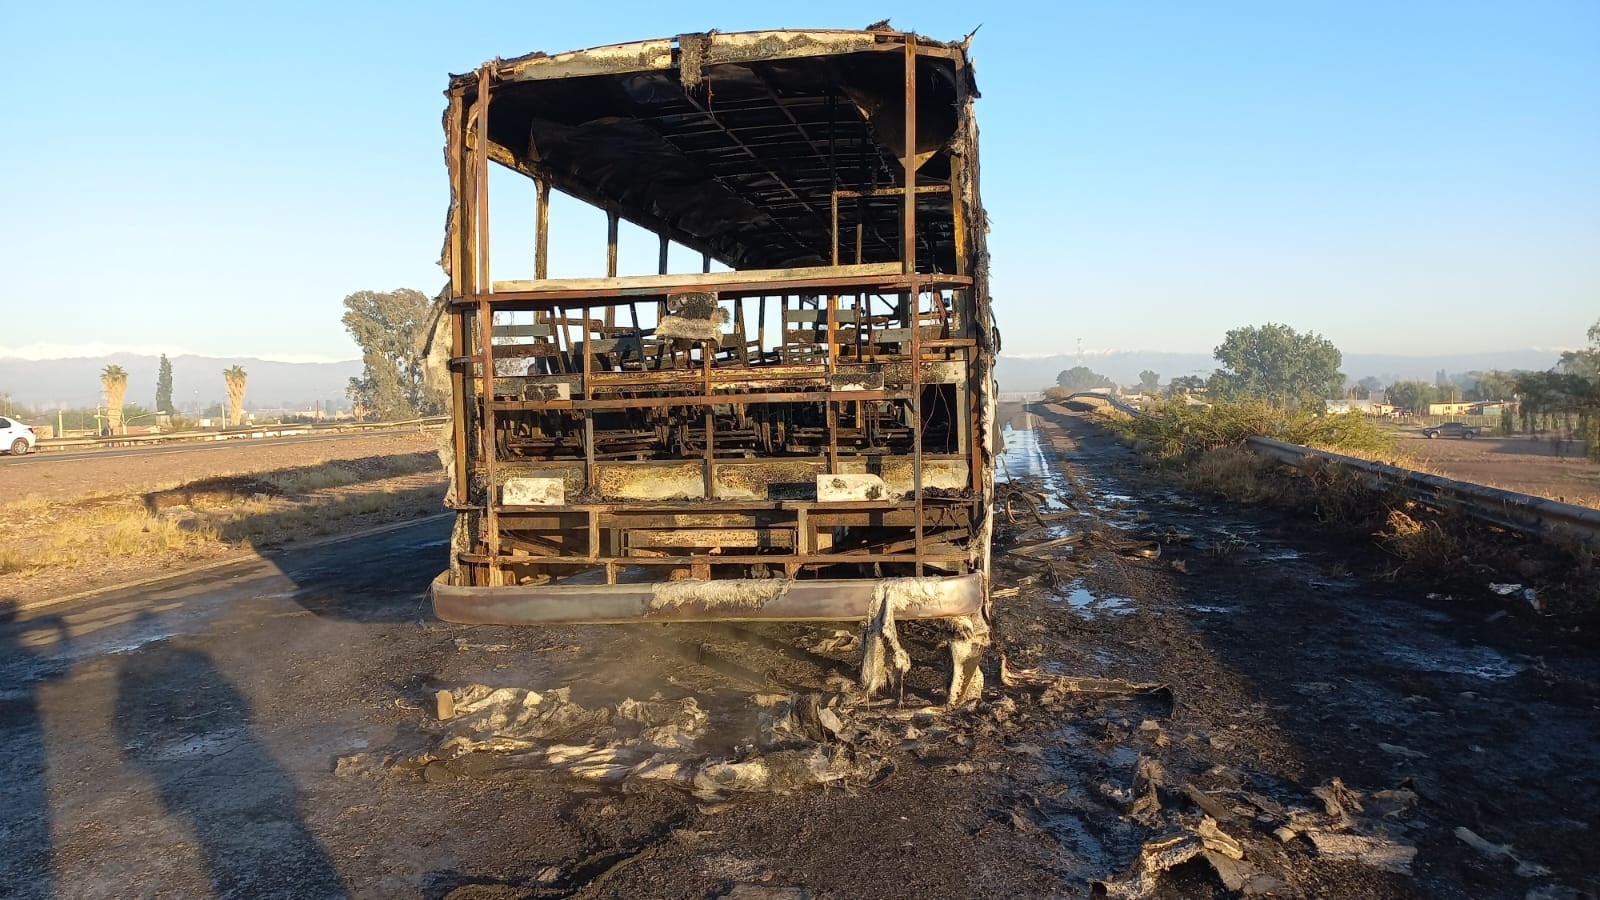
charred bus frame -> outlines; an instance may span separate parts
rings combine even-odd
[[[446,455],[457,522],[448,569],[432,587],[437,615],[455,622],[520,624],[727,619],[862,619],[887,596],[899,618],[978,617],[986,600],[991,509],[994,332],[991,321],[973,103],[977,95],[966,46],[888,31],[771,31],[699,34],[488,63],[451,80],[444,122],[451,200],[442,265],[450,276],[442,323],[453,418]],[[533,279],[491,280],[488,173],[492,162],[532,179]],[[549,278],[550,192],[558,190],[607,212],[606,274],[593,278]],[[660,239],[657,273],[618,275],[619,221],[639,225]],[[669,241],[701,254],[700,272],[669,273]]]

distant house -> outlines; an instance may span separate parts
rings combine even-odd
[[[1394,411],[1393,407],[1381,401],[1353,399],[1331,401],[1327,406],[1327,411],[1331,413],[1360,413],[1365,415],[1382,416],[1390,414]]]
[[[1429,404],[1428,411],[1429,416],[1494,416],[1502,414],[1504,410],[1504,404],[1497,402],[1473,401]]]

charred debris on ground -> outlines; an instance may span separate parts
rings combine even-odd
[[[1393,491],[1375,488],[1357,473],[1337,466],[1313,463],[1291,469],[1251,451],[1244,441],[1254,435],[1378,460],[1394,454],[1393,435],[1358,415],[1325,415],[1281,410],[1262,403],[1219,403],[1202,407],[1173,402],[1159,405],[1149,416],[1131,417],[1114,410],[1097,412],[1093,418],[1133,446],[1159,475],[1186,490],[1310,517],[1320,528],[1343,539],[1369,542],[1384,553],[1372,568],[1389,581],[1404,578],[1426,582],[1430,593],[1502,607],[1510,597],[1514,613],[1555,615],[1570,626],[1592,625],[1600,614],[1600,570],[1594,549],[1561,537],[1533,535],[1480,522],[1456,512],[1438,509]],[[1041,414],[1068,415],[1064,407],[1044,405]]]

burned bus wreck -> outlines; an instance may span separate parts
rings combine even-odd
[[[992,331],[973,104],[977,94],[965,46],[890,31],[773,31],[702,34],[491,62],[450,82],[445,123],[451,198],[443,263],[450,279],[432,355],[448,382],[454,415],[445,453],[457,521],[448,568],[431,589],[438,616],[459,623],[535,624],[718,620],[870,620],[888,627],[888,657],[903,658],[893,638],[894,618],[949,619],[967,638],[984,633],[992,488]],[[606,211],[606,272],[587,278],[548,278],[552,189]],[[489,204],[511,203],[537,221],[531,280],[493,280],[489,248]],[[618,275],[619,222],[642,226],[660,241],[657,274]],[[488,195],[491,163],[527,176],[532,190],[511,199]],[[670,242],[700,253],[698,272],[668,272]],[[968,651],[951,694],[970,694],[977,668]]]

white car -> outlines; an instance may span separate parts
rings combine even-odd
[[[14,455],[20,456],[30,452],[34,449],[37,439],[32,427],[10,418],[0,416],[0,451],[6,451]]]

